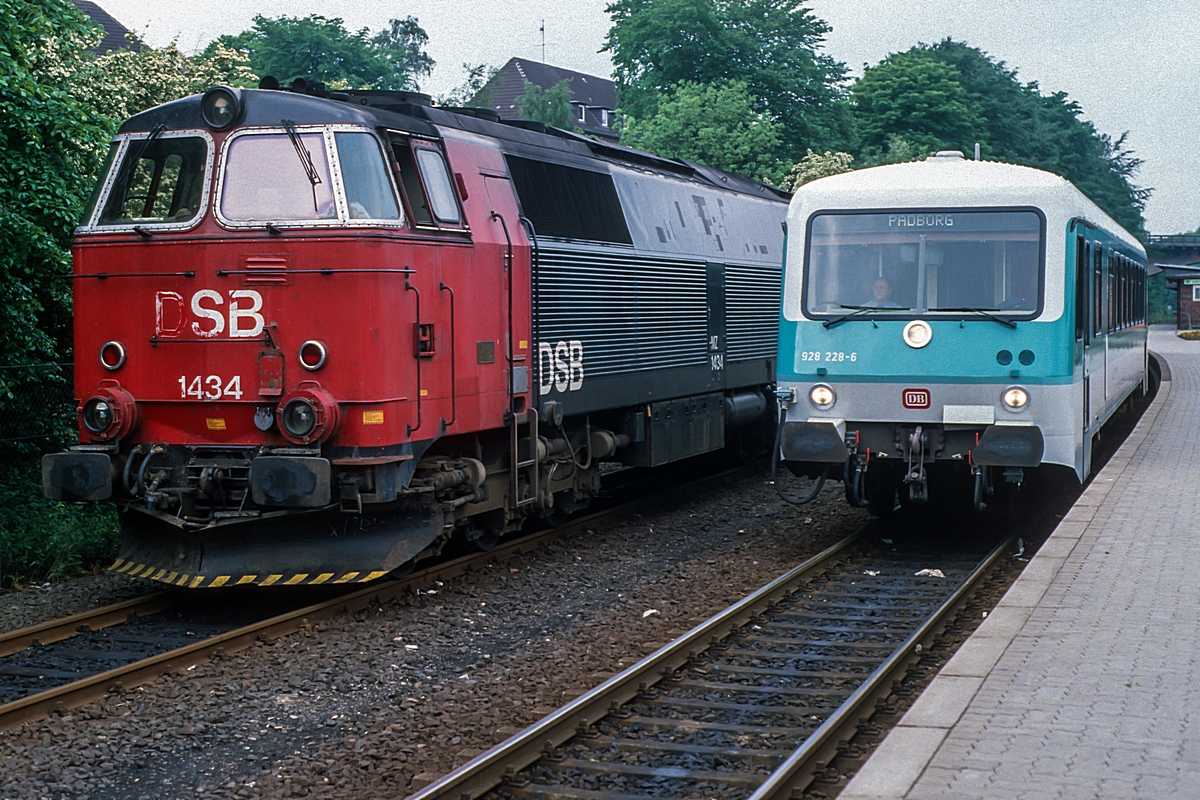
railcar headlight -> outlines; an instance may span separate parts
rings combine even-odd
[[[84,404],[82,412],[82,418],[85,426],[89,431],[99,434],[103,433],[113,426],[116,420],[116,415],[112,406],[108,400],[102,397],[93,397]]]
[[[836,394],[830,386],[823,384],[817,384],[812,387],[809,394],[811,402],[818,408],[824,410],[833,406],[836,401]]]
[[[902,332],[903,341],[909,346],[915,349],[922,348],[928,344],[932,337],[932,330],[929,324],[923,320],[912,320],[904,328]]]
[[[316,411],[310,403],[302,399],[294,399],[285,406],[282,413],[282,423],[285,430],[294,437],[300,438],[309,436],[316,426],[317,418]]]
[[[1019,411],[1027,406],[1029,398],[1027,391],[1022,388],[1017,386],[1006,388],[1002,396],[1003,403],[1009,409],[1013,411]]]
[[[201,111],[205,122],[214,129],[221,130],[233,124],[240,114],[240,94],[237,90],[222,86],[209,89],[205,94],[201,103]]]

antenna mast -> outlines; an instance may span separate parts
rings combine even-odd
[[[545,22],[543,18],[539,29],[541,34],[541,48],[542,62],[546,64],[546,56],[545,49],[546,45],[545,38]]]

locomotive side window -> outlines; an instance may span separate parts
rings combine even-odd
[[[232,222],[330,220],[337,218],[329,166],[323,133],[295,133],[294,139],[285,133],[257,133],[239,136],[228,143],[220,207],[221,215]]]
[[[101,226],[121,226],[189,222],[200,212],[208,160],[208,145],[201,137],[159,137],[152,135],[129,141],[97,224]]]
[[[1041,308],[1042,268],[1044,257],[1044,218],[1035,210],[1006,210],[1002,211],[912,211],[816,214],[810,219],[807,241],[805,290],[807,312],[814,314],[841,314],[843,309],[877,309],[876,313],[916,311],[921,312],[1004,312],[1005,317],[1035,316]]]
[[[93,189],[82,217],[80,224],[86,226],[91,222],[100,195],[106,184],[106,178],[109,174],[116,155],[120,148],[120,142],[111,143],[100,173],[100,177]]]
[[[372,219],[395,220],[400,218],[399,207],[386,171],[387,163],[376,139],[368,133],[339,132],[334,135],[351,219]]]
[[[444,160],[439,152],[428,148],[416,148],[416,155],[421,177],[427,192],[429,204],[436,219],[441,222],[455,224],[459,223],[461,219],[454,189]]]
[[[428,206],[408,141],[404,139],[393,138],[391,142],[392,150],[399,168],[399,179],[410,216],[415,224],[433,226],[433,218]]]

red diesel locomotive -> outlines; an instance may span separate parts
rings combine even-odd
[[[768,423],[786,196],[762,184],[700,165],[664,159],[527,122],[505,123],[486,110],[433,108],[424,96],[394,92],[330,92],[310,83],[282,89],[270,79],[257,91],[220,87],[137,114],[120,128],[74,244],[75,344],[81,444],[42,461],[45,496],[68,501],[114,500],[122,520],[118,572],[187,587],[361,582],[401,569],[459,539],[484,549],[531,517],[554,517],[580,507],[598,488],[601,461],[649,467],[721,448],[741,430]]]

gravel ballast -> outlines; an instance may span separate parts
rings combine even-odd
[[[148,798],[401,797],[535,720],[869,521],[865,511],[850,508],[832,483],[815,503],[797,509],[780,501],[762,471],[673,501],[668,507],[596,529],[380,607],[317,624],[302,632],[111,695],[106,699],[0,734],[0,798]],[[64,612],[52,598],[61,591],[65,603],[76,602],[87,589],[73,584],[38,590],[33,603],[24,592],[4,596],[0,625],[19,627],[54,605],[53,616]],[[90,584],[111,603],[130,590],[101,576]]]

